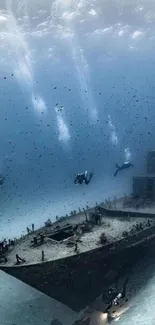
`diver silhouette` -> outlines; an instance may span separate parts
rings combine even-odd
[[[88,177],[88,173],[86,170],[85,173],[77,174],[77,175],[74,181],[75,184],[81,184],[85,183],[87,185],[89,184],[93,176],[93,173],[90,173]]]
[[[118,172],[122,171],[123,170],[127,169],[131,167],[135,167],[134,166],[132,163],[128,162],[124,162],[122,166],[118,166],[118,164],[116,164],[116,168],[117,168],[116,172],[114,173],[114,177],[116,177]]]
[[[119,292],[118,287],[117,289],[117,285],[116,283],[116,287],[108,289],[108,291],[103,294],[102,297],[103,302],[108,303],[108,306],[104,312],[108,312],[109,310],[112,306],[116,306],[119,305],[120,301],[126,297],[127,286],[128,282],[128,278],[126,278],[124,282],[122,292]]]

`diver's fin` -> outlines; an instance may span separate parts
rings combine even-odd
[[[118,170],[116,170],[115,174],[114,172],[114,177],[116,177],[118,172]]]
[[[121,168],[117,165],[119,164],[116,164],[116,168],[119,169]]]

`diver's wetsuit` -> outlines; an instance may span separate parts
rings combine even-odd
[[[125,162],[122,166],[118,166],[116,163],[116,168],[117,168],[116,172],[114,174],[115,178],[116,177],[118,172],[125,169],[132,167],[134,167],[134,165],[133,164],[129,162]]]
[[[106,311],[107,313],[112,306],[117,306],[120,302],[121,299],[125,298],[126,294],[127,286],[128,282],[128,278],[127,278],[124,283],[122,292],[120,293],[117,288],[113,288],[109,289],[109,299],[111,295],[111,298],[109,304],[106,310],[105,309],[105,313]]]
[[[84,173],[80,174],[77,174],[77,175],[74,181],[75,184],[81,184],[85,183],[87,186],[89,184],[91,179],[93,175],[93,173],[90,173],[89,178],[87,172]]]

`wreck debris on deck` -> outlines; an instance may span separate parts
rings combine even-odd
[[[106,218],[103,213],[99,213],[98,207],[93,209],[73,216],[69,218],[65,218],[52,224],[49,218],[44,227],[34,231],[34,224],[32,224],[32,231],[27,227],[27,235],[17,240],[9,242],[9,246],[5,240],[4,243],[4,250],[1,245],[1,253],[0,261],[1,265],[9,266],[18,265],[27,265],[60,259],[92,250],[96,248],[119,240],[124,237],[131,235],[153,225],[154,225],[154,220],[147,219],[145,216],[141,218],[120,218],[119,216],[114,218],[110,217]],[[118,202],[113,201],[116,207],[120,203],[120,199]]]

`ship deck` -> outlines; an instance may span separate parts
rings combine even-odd
[[[109,201],[104,204],[101,204],[101,207],[102,206],[109,210],[114,211],[118,211],[133,212],[137,213],[138,212],[144,214],[150,214],[155,215],[155,201],[152,200],[147,198],[135,198],[131,196],[125,196],[119,199],[114,199]]]
[[[45,257],[44,262],[48,261],[52,261],[75,255],[77,252],[75,252],[75,245],[69,246],[68,241],[72,240],[76,240],[75,234],[72,236],[64,240],[53,240],[50,236],[55,233],[56,230],[60,231],[64,229],[64,227],[73,227],[80,224],[85,224],[86,218],[85,214],[82,213],[64,220],[63,221],[54,223],[51,227],[44,227],[34,232],[29,234],[18,240],[15,244],[14,248],[11,249],[7,255],[7,262],[1,261],[0,266],[8,267],[13,266],[30,265],[40,263],[42,262],[42,251],[44,251],[44,255]],[[117,217],[103,217],[102,220],[101,225],[93,225],[92,230],[81,234],[78,242],[78,253],[82,253],[93,250],[101,246],[100,239],[101,234],[104,233],[107,239],[107,244],[120,240],[123,236],[124,231],[130,232],[131,229],[136,226],[136,224],[142,223],[144,229],[148,227],[147,222],[148,221],[146,217],[138,218],[123,218]],[[38,237],[40,233],[44,235],[44,243],[38,246],[34,247],[33,242],[34,236]],[[16,262],[16,253],[20,257],[26,261],[17,265]],[[150,224],[154,226],[154,221],[150,219]],[[117,208],[119,208],[122,202],[118,202]]]

